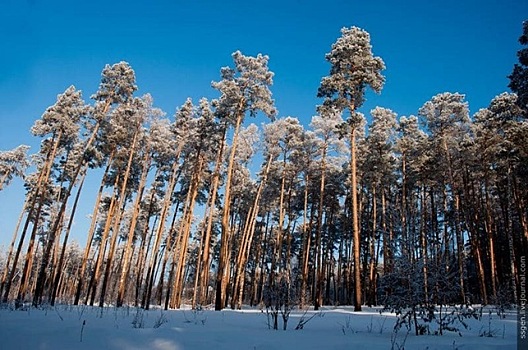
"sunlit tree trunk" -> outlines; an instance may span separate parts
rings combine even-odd
[[[99,209],[101,201],[104,188],[110,167],[111,162],[113,158],[113,154],[112,154],[106,167],[102,178],[95,202],[91,217],[91,221],[90,226],[88,232],[88,237],[86,243],[80,268],[77,274],[77,287],[74,300],[74,305],[78,305],[83,288],[83,282],[86,277],[85,275],[90,253],[93,240],[95,233],[95,229],[98,217]]]
[[[485,174],[485,182],[484,191],[486,212],[485,225],[487,235],[489,250],[490,268],[491,276],[492,296],[496,301],[497,295],[497,268],[495,252],[494,231],[493,215],[490,197],[489,196],[489,189],[488,180]]]
[[[159,250],[161,243],[165,227],[167,217],[171,204],[171,199],[175,188],[178,175],[179,164],[178,161],[181,149],[179,149],[175,158],[172,166],[170,179],[166,189],[158,224],[156,231],[154,245],[152,249],[152,255],[147,268],[146,283],[146,289],[144,292],[142,307],[148,310],[150,306],[150,298],[152,292],[155,268],[158,261]]]
[[[425,185],[422,185],[422,189],[420,192],[420,209],[421,213],[420,228],[420,245],[421,251],[422,269],[423,281],[424,297],[424,301],[427,305],[429,301],[429,293],[428,270],[428,263],[429,263],[427,247],[428,242],[427,238],[426,227],[427,213],[426,194],[426,190]]]
[[[321,167],[321,178],[319,192],[318,218],[317,225],[316,237],[315,241],[316,247],[316,293],[314,303],[314,309],[317,310],[322,306],[323,272],[323,268],[322,243],[321,239],[322,235],[322,225],[324,209],[325,182],[326,170],[326,166],[327,144],[325,143],[322,150]]]
[[[141,202],[146,184],[148,172],[151,162],[151,155],[148,149],[145,152],[143,163],[142,172],[138,190],[133,207],[132,217],[126,243],[124,250],[124,255],[122,263],[121,276],[120,274],[116,306],[120,308],[123,304],[126,286],[128,281],[129,272],[129,268],[132,258],[134,235],[137,225]]]
[[[196,199],[202,178],[202,174],[204,162],[204,156],[198,152],[198,160],[191,181],[189,188],[189,194],[184,211],[184,215],[182,218],[182,224],[180,230],[178,245],[179,254],[178,258],[174,284],[173,288],[174,302],[174,306],[178,308],[181,306],[181,297],[184,287],[184,275],[187,257],[188,244]]]
[[[229,263],[228,256],[230,247],[229,244],[231,237],[231,229],[229,224],[231,200],[231,186],[236,152],[241,122],[242,122],[243,114],[241,107],[245,101],[241,101],[237,110],[235,129],[231,146],[227,170],[226,172],[227,176],[225,185],[224,200],[224,205],[222,215],[222,233],[220,245],[220,253],[218,265],[218,269],[216,279],[216,289],[215,310],[222,310],[225,304],[227,280],[229,277]]]
[[[14,231],[13,237],[9,247],[9,250],[5,264],[5,267],[2,276],[0,287],[0,295],[3,295],[4,288],[6,284],[9,272],[10,271],[11,259],[13,255],[14,249],[15,244],[19,229],[23,219],[26,208],[27,203],[26,201],[17,221],[16,227]],[[2,301],[5,302],[7,301]]]
[[[244,233],[241,242],[241,246],[239,250],[236,265],[236,278],[234,284],[232,300],[232,308],[240,309],[242,305],[246,265],[249,257],[256,225],[260,202],[260,200],[264,186],[266,185],[267,177],[269,171],[272,163],[272,156],[270,155],[263,173],[262,178],[257,190],[253,204],[247,216],[247,220],[244,226]]]
[[[353,126],[350,131],[350,143],[351,163],[350,167],[351,171],[350,179],[351,185],[352,208],[351,209],[352,221],[353,243],[354,278],[355,287],[354,304],[354,311],[361,311],[362,295],[361,273],[360,266],[360,237],[358,215],[359,207],[358,209],[357,190],[357,178],[356,171],[357,173],[356,154],[356,130]]]
[[[372,218],[371,235],[369,243],[369,284],[368,288],[369,294],[367,297],[368,303],[371,305],[375,304],[376,282],[376,273],[375,269],[376,261],[376,254],[375,245],[376,241],[377,221],[377,210],[376,189],[376,185],[372,183],[372,194],[371,192],[372,200]],[[385,259],[385,263],[387,262]],[[384,244],[385,247],[385,241]]]
[[[200,277],[199,286],[199,294],[197,298],[198,302],[203,305],[206,303],[209,283],[210,251],[210,245],[214,218],[216,202],[220,180],[220,171],[222,166],[224,154],[227,128],[224,124],[221,133],[221,143],[218,149],[213,172],[212,184],[210,189],[206,212],[205,213],[206,227],[203,236],[202,253],[201,255],[202,263],[199,269],[198,269]]]
[[[62,198],[59,211],[50,228],[48,241],[44,251],[36,284],[36,288],[33,299],[33,304],[36,305],[40,304],[44,290],[44,286],[46,278],[46,270],[48,266],[52,247],[55,243],[55,241],[60,235],[60,228],[62,224],[62,218],[64,217],[68,200],[75,185],[76,185],[79,174],[82,172],[84,177],[86,174],[86,162],[84,156],[92,146],[92,145],[95,140],[100,125],[98,122],[94,127],[89,138],[83,147],[82,156],[79,160],[65,192],[62,196]],[[107,104],[105,108],[109,108],[109,104]],[[73,217],[76,212],[72,212]]]
[[[16,302],[17,306],[20,306],[25,296],[28,287],[29,275],[30,277],[34,250],[34,245],[37,232],[40,225],[40,217],[44,203],[45,195],[45,187],[48,183],[52,165],[55,159],[62,136],[62,131],[59,131],[58,134],[53,136],[52,141],[53,146],[47,156],[38,178],[36,186],[34,189],[33,198],[26,218],[26,222],[23,228],[18,247],[6,287],[4,293],[4,300],[7,301],[11,286],[11,282],[18,264],[18,260],[23,243],[30,221],[34,220],[29,243],[26,253],[25,261],[17,294]],[[32,219],[33,214],[36,216]],[[35,204],[37,206],[35,212]]]
[[[87,292],[87,302],[89,297],[90,306],[94,305],[97,289],[99,282],[100,276],[105,254],[106,254],[107,244],[109,234],[112,223],[112,218],[115,214],[116,207],[119,205],[117,196],[119,175],[118,177],[117,175],[113,186],[114,192],[111,198],[108,210],[104,228],[102,234],[96,261],[95,268],[92,274],[88,287]]]
[[[106,296],[107,287],[109,280],[115,252],[117,239],[119,235],[119,227],[120,227],[127,198],[126,193],[128,182],[129,181],[132,164],[136,150],[137,143],[139,135],[139,125],[136,125],[136,129],[130,149],[126,168],[121,185],[121,190],[118,199],[118,203],[116,206],[119,210],[116,217],[112,216],[106,219],[113,222],[113,229],[108,256],[102,283],[99,303],[99,307],[103,307]]]
[[[302,260],[301,281],[300,294],[300,308],[303,309],[306,301],[306,292],[308,276],[308,267],[310,255],[311,237],[311,230],[308,224],[307,220],[309,184],[310,177],[306,173],[304,182],[305,184],[304,189],[303,212],[303,231],[302,229],[304,235],[303,239]]]
[[[69,236],[73,222],[82,188],[86,177],[86,171],[85,171],[82,178],[77,191],[68,225],[63,242],[59,259],[56,269],[50,296],[50,303],[53,307],[58,292],[59,284],[62,274],[62,269],[64,265],[65,254],[66,252],[68,241]]]

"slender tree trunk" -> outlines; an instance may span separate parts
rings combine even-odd
[[[411,260],[412,245],[408,236],[407,217],[408,214],[407,209],[407,168],[406,155],[404,152],[401,156],[402,166],[402,175],[401,206],[400,214],[401,216],[401,221],[402,241],[404,242],[403,255],[406,260]]]
[[[514,244],[513,231],[513,226],[512,211],[511,206],[513,205],[512,200],[512,183],[511,164],[508,164],[507,181],[507,197],[506,206],[507,206],[505,222],[506,222],[506,231],[508,242],[508,246],[510,262],[510,267],[511,285],[513,293],[513,300],[519,300],[517,297],[517,290],[519,274],[517,272]]]
[[[14,248],[16,242],[17,234],[23,219],[26,208],[27,203],[28,202],[24,203],[24,207],[19,216],[12,240],[10,244],[9,250],[4,270],[2,274],[2,278],[0,286],[0,295],[3,295],[4,287],[5,287],[9,271],[10,271],[9,267],[11,263],[11,259],[13,254]],[[3,301],[4,303],[7,301]]]
[[[232,303],[232,308],[236,308],[240,309],[242,305],[245,274],[246,266],[249,256],[255,229],[259,208],[261,195],[267,180],[267,176],[272,163],[272,156],[270,155],[267,162],[262,178],[257,190],[253,204],[253,205],[248,214],[248,219],[244,228],[244,232],[241,246],[239,250],[236,266],[236,274],[237,278],[235,279]]]
[[[176,307],[180,307],[181,303],[181,296],[184,288],[184,274],[187,257],[188,243],[196,199],[201,181],[204,162],[204,157],[198,151],[198,163],[196,166],[195,171],[191,179],[191,183],[189,189],[189,198],[186,204],[185,215],[182,219],[182,226],[180,230],[179,250],[180,252],[175,278],[174,293],[175,296],[174,301]]]
[[[514,174],[511,181],[512,187],[512,195],[515,205],[518,217],[519,217],[519,222],[522,229],[523,237],[525,241],[528,241],[528,211],[525,209],[526,205],[522,195],[520,192],[519,184],[518,183],[517,178]],[[520,241],[522,242],[522,238]]]
[[[150,306],[150,297],[152,292],[154,275],[154,269],[158,261],[159,248],[161,244],[163,234],[166,220],[171,204],[172,195],[175,188],[179,166],[178,160],[180,155],[178,151],[173,164],[170,178],[164,198],[158,225],[156,232],[154,245],[151,259],[147,268],[146,285],[143,301],[143,308],[148,310]]]
[[[200,287],[198,299],[200,304],[206,304],[208,291],[209,281],[210,253],[210,245],[215,211],[216,199],[218,194],[218,190],[220,182],[220,171],[223,161],[225,147],[227,126],[223,125],[222,132],[221,143],[218,150],[215,167],[213,175],[211,190],[209,193],[208,203],[206,213],[206,226],[203,241],[202,265],[199,270],[200,272]]]
[[[321,170],[321,177],[319,193],[318,219],[317,223],[316,242],[316,258],[317,268],[316,277],[317,281],[316,286],[316,293],[314,303],[314,310],[319,310],[320,306],[322,306],[323,272],[322,263],[323,265],[322,248],[322,240],[321,242],[322,234],[322,225],[324,209],[325,184],[326,170],[326,162],[327,148],[328,146],[326,142],[322,147]]]
[[[35,306],[40,303],[44,290],[44,286],[46,278],[46,270],[48,266],[52,247],[55,243],[56,238],[60,235],[59,227],[62,225],[62,219],[64,216],[68,200],[77,181],[78,176],[85,167],[86,162],[84,156],[92,145],[99,129],[99,123],[97,123],[92,131],[90,138],[86,141],[82,155],[83,155],[78,164],[69,183],[68,187],[63,195],[59,211],[53,223],[49,232],[49,238],[46,247],[44,251],[36,284],[36,289],[34,294],[33,303]]]
[[[350,132],[351,164],[351,186],[352,208],[351,210],[352,218],[353,246],[354,274],[355,289],[354,302],[354,311],[361,311],[362,297],[362,289],[360,263],[360,238],[358,214],[357,185],[357,181],[356,148],[356,129],[352,128]]]
[[[156,191],[152,190],[149,202],[149,207],[147,217],[144,228],[142,232],[141,242],[137,260],[136,269],[135,299],[134,306],[137,307],[139,306],[139,299],[141,290],[141,286],[145,272],[146,264],[148,253],[154,230],[157,225],[158,216],[155,217],[152,227],[152,232],[149,234],[150,229],[149,224],[149,219],[152,215],[154,210],[154,197]]]
[[[465,300],[464,269],[465,262],[464,253],[464,243],[460,226],[460,200],[459,195],[455,181],[452,160],[448,148],[446,139],[444,136],[443,141],[443,146],[444,150],[448,163],[448,168],[451,191],[452,195],[454,198],[454,222],[455,234],[457,245],[457,252],[459,280],[461,301],[464,302]]]
[[[369,253],[370,257],[369,266],[369,289],[368,301],[369,305],[375,304],[375,286],[376,282],[375,273],[375,268],[376,252],[375,248],[377,225],[377,212],[376,189],[376,185],[372,183],[372,220],[371,235],[369,245]],[[385,241],[384,244],[385,247]]]
[[[421,197],[420,204],[421,209],[420,232],[420,241],[422,264],[423,283],[424,293],[424,301],[426,305],[429,303],[429,294],[428,271],[428,260],[427,243],[426,223],[427,217],[426,194],[426,190],[425,185],[423,185],[420,197]]]
[[[311,241],[311,232],[308,226],[307,220],[308,202],[308,188],[310,179],[308,174],[306,174],[305,179],[303,209],[303,228],[302,232],[304,233],[303,245],[302,256],[302,272],[301,276],[300,297],[300,309],[303,309],[306,301],[306,291],[308,275],[308,270],[309,256]]]
[[[477,205],[479,202],[475,195],[474,186],[472,186],[474,190],[470,190],[467,178],[468,178],[469,173],[466,168],[466,175],[464,181],[464,187],[465,197],[471,200],[472,205],[470,204],[466,209],[465,214],[468,225],[468,234],[472,252],[476,261],[477,272],[477,276],[479,284],[479,288],[481,299],[481,304],[486,305],[488,304],[488,299],[485,278],[484,266],[483,264],[481,250],[479,244],[480,237],[479,236],[478,224],[480,221],[479,214],[480,205]]]
[[[80,297],[82,291],[83,283],[82,283],[85,278],[85,274],[87,266],[93,240],[95,233],[95,229],[98,217],[98,214],[104,188],[109,171],[111,162],[113,158],[113,154],[111,154],[109,161],[105,169],[100,185],[94,206],[91,217],[91,222],[85,247],[82,260],[81,266],[78,272],[77,279],[77,287],[74,300],[74,305],[78,305]]]
[[[53,307],[58,291],[60,279],[62,274],[62,270],[64,263],[65,254],[68,242],[69,235],[71,231],[71,229],[79,200],[80,194],[82,190],[86,175],[86,172],[84,172],[73,204],[72,213],[69,219],[68,227],[67,228],[62,246],[58,264],[56,269],[55,276],[53,280],[52,292],[51,293],[50,302]]]
[[[391,219],[388,215],[387,210],[387,198],[386,189],[382,187],[381,204],[381,229],[383,237],[384,245],[383,256],[384,254],[384,273],[389,273],[393,272],[394,268],[394,260],[393,256],[394,256],[392,241],[393,241],[393,232],[391,223]],[[376,268],[378,265],[378,260],[376,257]],[[390,197],[390,191],[389,193],[389,199]],[[376,255],[379,256],[379,254]]]
[[[268,281],[268,285],[270,290],[274,290],[277,282],[277,270],[280,270],[281,259],[282,255],[283,238],[284,213],[284,203],[285,181],[286,157],[284,154],[283,167],[283,172],[281,178],[281,184],[279,197],[278,220],[276,231],[272,256],[271,263],[271,267]]]
[[[129,155],[121,189],[118,200],[118,204],[119,211],[114,219],[114,226],[105,272],[103,278],[100,297],[99,306],[103,308],[105,299],[108,282],[110,275],[114,257],[117,238],[119,235],[119,229],[127,200],[126,197],[126,192],[131,170],[140,130],[140,126],[138,122],[135,130]]]
[[[118,201],[118,197],[116,193],[118,190],[118,184],[119,176],[116,177],[113,187],[114,189],[113,194],[111,197],[109,208],[107,212],[107,215],[104,228],[103,229],[101,240],[97,257],[95,268],[93,272],[88,286],[87,301],[90,300],[90,305],[93,306],[95,301],[95,298],[100,276],[105,254],[106,254],[107,244],[109,234],[112,223],[112,219],[117,206],[119,205]]]
[[[167,265],[169,260],[171,256],[176,254],[177,242],[173,242],[176,238],[176,221],[178,214],[178,210],[174,210],[173,213],[170,228],[169,228],[166,240],[166,248],[163,255],[162,267],[161,268],[162,274],[161,272],[158,285],[159,293],[159,303],[161,306],[163,295],[164,281],[164,277]],[[175,265],[173,260],[169,274],[165,296],[164,307],[165,310],[168,310],[169,304],[172,294],[171,288],[173,283],[174,275],[174,267]]]
[[[222,310],[225,304],[226,292],[223,287],[227,285],[226,281],[229,275],[229,262],[228,257],[229,253],[230,231],[231,231],[229,223],[231,200],[231,186],[236,152],[240,128],[243,116],[243,111],[239,111],[240,108],[237,108],[236,122],[235,127],[228,164],[227,173],[227,177],[225,185],[224,202],[222,217],[222,235],[220,245],[220,252],[217,275],[216,278],[216,287],[215,310],[217,311]]]
[[[36,211],[29,243],[25,258],[25,262],[17,295],[16,304],[17,307],[21,305],[25,296],[32,267],[33,253],[34,243],[38,228],[40,227],[40,218],[44,202],[45,195],[43,185],[44,187],[48,183],[51,170],[62,136],[62,131],[58,131],[60,132],[52,138],[53,143],[52,150],[48,154],[42,170],[37,181],[33,200],[29,210],[20,240],[19,245],[20,250],[17,249],[13,265],[6,288],[4,296],[5,302],[7,300],[11,285],[12,278],[13,278],[22,245],[30,222],[32,217],[37,199],[38,199],[38,206]]]
[[[118,292],[117,297],[116,306],[120,308],[123,304],[126,286],[129,273],[129,266],[131,262],[135,229],[136,229],[142,199],[146,183],[148,171],[151,163],[151,157],[150,150],[146,149],[144,158],[141,177],[137,195],[136,195],[131,221],[124,253],[123,262],[121,273],[119,280]]]
[[[492,296],[494,300],[497,300],[497,268],[495,252],[495,248],[493,226],[494,228],[492,212],[491,201],[489,197],[489,187],[487,177],[485,174],[485,184],[484,191],[486,211],[485,225],[486,229],[489,247],[489,251],[490,267],[491,276]]]

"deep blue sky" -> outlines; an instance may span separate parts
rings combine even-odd
[[[109,1],[0,0],[0,150],[11,149],[22,143],[31,145],[33,153],[38,151],[39,140],[30,135],[29,128],[71,83],[83,91],[85,100],[98,88],[102,67],[123,60],[128,61],[135,70],[140,93],[152,93],[156,105],[172,116],[188,96],[197,101],[202,96],[213,98],[218,96],[210,86],[211,81],[219,79],[220,67],[232,64],[230,54],[238,49],[247,55],[266,54],[270,56],[269,67],[275,74],[272,90],[280,116],[297,116],[306,126],[320,101],[316,96],[321,77],[329,73],[329,67],[324,57],[344,26],[358,26],[370,32],[374,53],[386,62],[386,83],[381,95],[369,94],[362,110],[365,114],[376,105],[391,108],[401,116],[413,114],[435,94],[447,91],[465,93],[472,113],[487,105],[493,97],[507,90],[508,76],[516,60],[523,20],[528,19],[528,0],[364,1],[347,0],[305,1],[296,0],[248,1]],[[23,189],[19,181],[0,193],[0,246],[10,239],[16,219],[23,203]],[[94,199],[86,193],[84,199],[89,208]]]

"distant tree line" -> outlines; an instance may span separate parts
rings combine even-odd
[[[74,86],[68,87],[34,124],[30,133],[42,139],[39,151],[27,159],[27,145],[0,153],[0,190],[16,176],[24,178],[26,198],[8,250],[0,263],[0,294],[3,303],[12,302],[18,307],[29,301],[36,306],[47,303],[136,305],[147,309],[152,305],[178,309],[183,303],[238,308],[245,304],[266,306],[278,298],[284,303],[298,303],[300,307],[330,305],[380,305],[406,294],[425,304],[514,302],[519,288],[518,260],[528,251],[528,83],[528,48],[519,51],[519,61],[510,76],[512,93],[502,93],[471,117],[463,94],[446,92],[432,97],[414,115],[398,117],[392,110],[377,106],[367,119],[360,111],[367,88],[380,93],[384,83],[382,59],[372,54],[369,34],[360,28],[344,28],[326,57],[331,66],[329,75],[323,78],[317,94],[323,101],[307,127],[292,115],[278,118],[271,92],[273,74],[268,68],[268,56],[233,53],[233,66],[222,68],[219,81],[211,83],[220,95],[214,100],[185,101],[171,119],[153,105],[151,95],[138,96],[134,70],[125,61],[103,68],[100,86],[88,105]],[[69,241],[85,179],[96,181],[100,177],[84,249]],[[261,129],[247,120],[260,114],[271,119]],[[528,25],[525,21],[520,43],[528,45]],[[257,172],[250,170],[251,160],[263,160]]]

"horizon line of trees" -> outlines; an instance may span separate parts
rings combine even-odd
[[[175,309],[188,302],[193,306],[214,304],[216,310],[248,304],[269,306],[277,301],[302,306],[347,304],[360,311],[362,305],[384,305],[407,294],[424,304],[474,303],[493,304],[517,302],[520,260],[528,251],[528,88],[528,48],[518,51],[519,62],[509,77],[512,91],[495,97],[488,106],[471,116],[463,94],[446,92],[432,97],[414,115],[399,117],[392,110],[378,106],[370,111],[370,125],[358,109],[363,105],[366,89],[382,92],[384,60],[373,55],[368,32],[356,27],[344,28],[325,59],[331,64],[330,74],[322,79],[317,95],[324,100],[308,127],[292,116],[278,118],[271,92],[273,74],[268,68],[268,56],[246,56],[238,51],[232,54],[234,66],[221,68],[221,79],[211,85],[219,94],[218,99],[185,100],[172,120],[154,106],[151,95],[136,96],[135,72],[126,61],[104,67],[99,88],[88,105],[74,86],[68,87],[32,126],[32,135],[42,138],[40,150],[27,159],[27,145],[0,153],[0,191],[15,176],[23,177],[26,191],[25,201],[6,256],[0,261],[0,301],[14,302],[17,308],[29,301],[36,306],[47,303],[136,305],[148,309],[152,304]],[[69,240],[84,182],[94,173],[101,175],[84,249]],[[271,120],[260,129],[247,119],[262,114]],[[248,164],[257,157],[263,161],[255,175]],[[528,25],[525,21],[520,43],[528,45]]]

